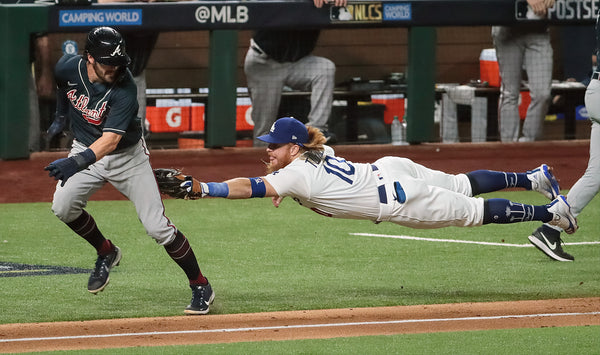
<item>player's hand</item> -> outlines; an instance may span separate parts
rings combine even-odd
[[[43,169],[49,171],[49,176],[54,178],[56,180],[62,180],[61,185],[62,187],[69,178],[79,171],[83,170],[96,161],[96,154],[89,148],[79,153],[77,153],[67,158],[62,158],[54,161]]]
[[[546,16],[547,12],[547,9],[545,0],[527,0],[527,2],[532,9],[535,15],[542,17]]]
[[[315,7],[320,8],[324,5],[330,5],[340,7],[345,7],[347,4],[347,0],[313,0]]]
[[[44,170],[49,171],[49,176],[54,178],[56,180],[61,180],[61,186],[65,186],[64,185],[68,179],[80,170],[78,165],[76,161],[71,157],[67,158],[62,158],[54,161],[44,168]]]
[[[197,182],[196,190],[195,188],[194,190],[194,180],[192,179],[188,179],[190,180],[186,180],[180,184],[180,188],[184,189],[189,195],[187,196],[197,196],[199,192],[201,198],[207,197],[209,193],[209,189],[207,184],[203,182]],[[194,191],[198,190],[198,186],[200,191]],[[188,199],[190,198],[185,198]]]
[[[279,207],[279,206],[282,201],[284,197],[276,196],[278,197],[272,197],[272,202],[275,207]]]
[[[550,8],[554,7],[555,3],[555,0],[544,0],[546,8],[550,9]]]

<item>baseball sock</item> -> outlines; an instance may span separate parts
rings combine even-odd
[[[92,216],[88,214],[85,210],[82,210],[82,214],[73,221],[66,223],[73,231],[83,238],[95,248],[99,256],[105,256],[114,250],[113,244],[103,236],[103,235],[99,230]]]
[[[539,206],[517,203],[504,199],[495,198],[493,199],[488,199],[484,201],[484,211],[483,224],[496,223],[502,224],[529,221],[536,221],[547,222],[553,219],[552,213],[548,212],[547,206]]]
[[[478,171],[473,171],[466,174],[470,181],[472,186],[473,196],[483,193],[491,192],[513,187],[521,187],[527,189],[531,189],[531,182],[527,177],[527,173],[518,173],[500,172],[488,170],[476,170]]]
[[[186,237],[179,231],[177,231],[175,238],[172,243],[164,246],[168,254],[183,270],[186,274],[190,282],[190,285],[206,285],[208,282],[201,272],[194,253]]]

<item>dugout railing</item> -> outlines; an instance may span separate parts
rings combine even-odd
[[[41,4],[0,5],[0,45],[3,49],[0,58],[0,159],[28,158],[29,115],[30,45],[31,34],[38,32],[82,32],[99,25],[125,26],[163,31],[200,30],[210,31],[210,79],[207,113],[206,143],[209,148],[235,145],[235,75],[237,30],[280,26],[334,28],[357,27],[409,27],[409,49],[407,75],[408,120],[412,123],[407,130],[407,138],[410,143],[430,142],[433,136],[434,84],[435,50],[435,29],[431,26],[447,26],[508,25],[521,21],[531,21],[524,18],[523,7],[525,0],[471,0],[349,1],[349,6],[356,10],[349,20],[338,18],[339,10],[329,8],[315,9],[311,0],[263,1],[209,1],[95,4],[88,6],[64,6]],[[547,21],[554,24],[593,23],[596,17],[590,6],[582,7],[567,0],[558,0]]]

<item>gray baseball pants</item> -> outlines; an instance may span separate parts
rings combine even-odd
[[[295,62],[287,62],[281,63],[269,58],[266,54],[260,54],[250,47],[245,58],[244,68],[252,104],[251,116],[254,123],[254,146],[263,146],[267,144],[255,138],[268,133],[272,125],[276,121],[281,99],[281,94],[284,86],[299,90],[311,91],[311,106],[307,124],[322,130],[327,129],[327,125],[331,112],[333,97],[333,90],[335,86],[335,65],[331,60],[321,57],[310,55]]]
[[[600,81],[595,79],[590,81],[585,94],[585,103],[591,122],[590,146],[589,151],[590,155],[588,165],[585,172],[572,187],[567,194],[567,200],[571,207],[572,212],[575,216],[579,215],[584,208],[595,196],[600,190]]]
[[[502,83],[499,104],[499,119],[501,142],[533,141],[541,138],[543,131],[543,123],[550,104],[551,92],[553,57],[553,50],[551,46],[549,33],[536,31],[532,32],[522,29],[499,26],[493,26],[492,35],[496,51]],[[520,119],[518,110],[522,76],[522,69],[526,70],[531,100],[523,126],[521,136],[519,135],[520,125]]]

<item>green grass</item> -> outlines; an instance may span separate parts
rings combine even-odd
[[[159,354],[164,355],[195,354],[340,354],[428,354],[451,355],[488,354],[503,355],[526,354],[553,354],[560,355],[585,354],[589,355],[600,354],[600,326],[576,327],[498,330],[396,335],[386,336],[369,336],[346,338],[320,339],[285,341],[248,342],[226,344],[216,344],[189,346],[147,347],[112,349],[86,351],[85,354]],[[70,354],[81,353],[81,351],[40,352],[34,354]]]
[[[573,263],[554,262],[532,247],[522,248],[449,243],[438,243],[350,235],[355,232],[414,236],[419,237],[527,244],[527,235],[540,224],[535,223],[427,230],[410,229],[388,223],[374,224],[368,221],[341,220],[322,217],[286,199],[280,208],[273,208],[268,199],[240,200],[207,199],[199,201],[165,200],[167,215],[189,238],[204,274],[209,278],[217,296],[210,313],[221,314],[293,310],[561,298],[599,296],[600,292],[600,245],[578,245],[565,248],[577,258]],[[122,263],[111,272],[111,282],[105,291],[96,296],[87,293],[87,274],[0,278],[2,298],[0,323],[36,322],[181,315],[190,298],[190,293],[184,273],[169,258],[163,248],[146,235],[129,201],[91,201],[87,209],[95,218],[102,231],[124,250]],[[0,204],[0,261],[20,263],[92,268],[96,254],[85,241],[78,237],[52,214],[49,203]],[[600,198],[595,198],[579,217],[580,230],[572,236],[563,236],[566,242],[600,241]],[[296,342],[289,346],[307,350],[313,342],[335,354],[338,343],[375,342],[384,347],[436,336],[429,335],[360,338],[362,339]],[[503,192],[485,196],[508,198],[518,202],[547,203],[540,195],[532,192]],[[237,345],[252,351],[280,352],[269,350],[270,343]],[[236,345],[216,345],[197,348],[216,352]],[[575,337],[586,330],[574,328]],[[308,350],[299,354],[321,352]],[[281,351],[289,352],[285,344]]]

